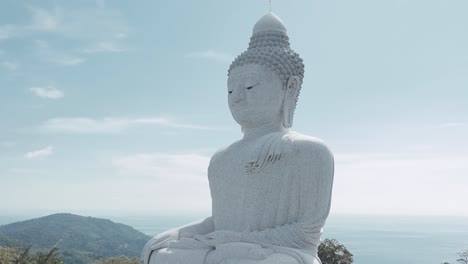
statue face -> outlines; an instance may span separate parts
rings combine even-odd
[[[254,64],[247,64],[232,69],[229,75],[228,82],[228,102],[231,113],[235,121],[243,127],[258,127],[264,125],[282,123],[282,110],[285,93],[281,79],[272,71],[265,67]]]

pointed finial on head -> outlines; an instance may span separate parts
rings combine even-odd
[[[260,19],[255,25],[253,29],[253,34],[259,33],[265,31],[278,31],[282,32],[287,33],[287,30],[285,25],[283,21],[277,16],[273,13],[269,12]]]

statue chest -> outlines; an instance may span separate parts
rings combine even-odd
[[[295,203],[294,190],[298,188],[294,170],[290,168],[291,160],[285,155],[280,158],[271,157],[264,160],[252,158],[256,155],[242,148],[242,152],[231,151],[226,153],[212,164],[208,173],[214,214],[217,228],[239,231],[248,230],[256,230],[265,228],[287,221],[290,204]]]
[[[238,150],[233,150],[226,153],[215,162],[211,167],[208,174],[209,180],[215,189],[218,188],[223,190],[228,189],[232,192],[245,192],[249,190],[263,191],[265,188],[270,189],[277,184],[281,184],[287,170],[288,164],[286,157],[278,158],[271,157],[261,158],[257,158],[258,154],[255,153],[253,149],[247,149],[243,148]]]

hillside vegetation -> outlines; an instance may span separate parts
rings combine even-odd
[[[144,245],[150,238],[150,237],[126,225],[115,223],[109,220],[68,214],[55,214],[48,216],[20,222],[13,223],[8,225],[0,226],[0,246],[6,247],[32,245],[35,251],[47,251],[55,247],[60,248],[61,255],[65,263],[72,264],[92,263],[94,260],[107,257],[115,256],[138,257]]]

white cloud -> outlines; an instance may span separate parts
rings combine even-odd
[[[184,154],[158,153],[144,153],[117,157],[112,160],[112,164],[118,176],[120,176],[119,181],[125,181],[132,185],[138,190],[138,194],[135,193],[136,199],[139,199],[138,206],[133,205],[133,208],[156,208],[160,210],[199,211],[209,211],[211,206],[211,201],[208,182],[207,169],[209,162],[209,157],[194,153]]]
[[[9,61],[5,61],[1,63],[2,66],[8,69],[13,71],[18,69],[20,65],[17,63]]]
[[[125,174],[128,174],[136,176],[148,176],[163,179],[181,179],[185,180],[192,178],[206,180],[206,176],[209,159],[208,157],[195,154],[171,154],[158,153],[154,154],[138,154],[115,158],[113,159],[112,163],[116,169]]]
[[[45,49],[49,48],[49,45],[47,41],[41,39],[37,39],[33,41],[35,42],[33,43],[38,47],[36,48]]]
[[[31,23],[24,25],[3,25],[3,32],[7,32],[12,37],[30,35],[40,32],[45,32],[54,33],[60,36],[73,39],[90,40],[119,38],[118,35],[126,35],[128,31],[128,27],[121,12],[105,8],[80,8],[68,9],[56,6],[51,10],[35,7],[29,7],[31,14]],[[13,32],[17,32],[17,34],[10,34]]]
[[[115,36],[115,38],[119,39],[123,39],[127,37],[127,34],[125,33],[117,33]]]
[[[38,57],[44,61],[50,62],[61,65],[68,66],[72,66],[80,64],[86,62],[88,59],[70,54],[66,52],[59,51],[51,46],[48,42],[41,39],[38,39],[34,41],[37,48],[37,53]]]
[[[189,124],[177,123],[165,118],[128,118],[118,117],[98,119],[83,117],[77,117],[73,118],[55,118],[47,120],[41,127],[41,130],[46,132],[65,133],[90,134],[120,133],[135,127],[145,125],[156,125],[166,127],[192,129],[213,129],[208,127],[200,126]]]
[[[447,122],[449,123],[444,123],[439,125],[438,128],[455,128],[464,127],[468,127],[468,124],[467,123],[459,122]]]
[[[187,57],[191,58],[195,58],[208,59],[214,60],[222,62],[231,62],[234,58],[233,56],[222,52],[219,52],[211,50],[206,50],[208,51],[194,52],[187,54]]]
[[[61,22],[59,16],[60,11],[57,7],[53,11],[49,11],[45,9],[39,8],[31,7],[29,8],[32,14],[31,23],[29,27],[33,30],[41,31],[45,31],[49,32],[58,31],[61,24]]]
[[[106,6],[106,1],[104,0],[96,0],[96,5],[100,8],[105,8]]]
[[[4,142],[0,142],[0,146],[5,147],[7,148],[12,147],[16,145],[16,143],[11,141],[2,141]]]
[[[60,22],[58,16],[59,9],[56,8],[53,12],[48,11],[45,9],[40,8],[28,7],[31,14],[31,22],[28,24],[8,24],[0,25],[0,41],[15,38],[29,36],[34,34],[37,32],[59,32]]]
[[[58,37],[71,40],[75,43],[99,43],[91,48],[86,49],[87,53],[106,52],[121,52],[125,50],[118,43],[122,42],[128,34],[129,29],[126,23],[124,16],[118,11],[103,7],[76,8],[69,9],[56,6],[52,9],[34,7],[28,7],[30,14],[30,22],[23,24],[8,24],[0,25],[0,41],[16,38],[22,38],[37,37],[46,38],[52,35]],[[48,46],[42,47],[45,50],[39,50],[39,57],[46,61],[68,66],[71,65],[77,65],[86,61],[86,58],[73,55],[73,52],[63,50],[55,50]]]
[[[0,25],[0,41],[3,40],[9,39],[15,37],[18,33],[18,27],[15,25],[11,24],[8,24],[4,25]]]
[[[52,86],[47,86],[49,87],[34,87],[30,88],[30,91],[35,95],[42,98],[55,99],[63,98],[64,97],[64,93],[63,91]]]
[[[86,62],[87,60],[86,58],[76,57],[64,56],[66,57],[60,57],[52,59],[49,60],[56,63],[67,66],[71,66],[80,64]]]
[[[44,148],[39,150],[28,152],[25,154],[25,158],[30,159],[43,158],[52,155],[54,151],[52,146],[48,146]]]
[[[335,172],[332,209],[334,213],[374,214],[396,214],[419,215],[431,214],[450,215],[466,215],[468,211],[468,204],[462,204],[468,184],[468,155],[450,155],[419,153],[390,153],[388,154],[366,154],[336,155]]]
[[[168,127],[177,128],[196,129],[207,130],[211,130],[215,128],[190,124],[177,123],[165,118],[137,118],[132,121],[132,122],[136,124],[155,124]]]
[[[110,42],[98,42],[94,47],[86,49],[83,50],[84,53],[116,53],[123,52],[126,50],[122,48],[121,48],[114,43]]]

